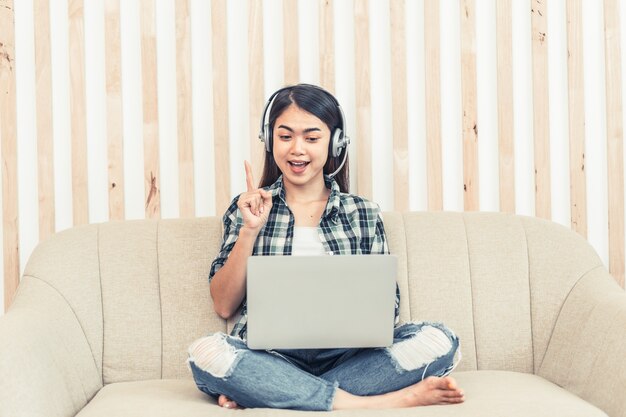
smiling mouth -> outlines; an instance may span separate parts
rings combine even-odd
[[[310,163],[311,162],[295,162],[289,161],[288,164],[295,167],[300,168],[304,167]]]

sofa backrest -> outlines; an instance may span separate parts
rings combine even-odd
[[[498,213],[389,213],[383,215],[391,252],[399,256],[398,280],[401,290],[401,320],[443,321],[460,336],[463,355],[460,370],[488,369],[511,370],[532,373],[539,368],[561,306],[576,281],[588,271],[602,265],[601,260],[585,239],[565,227],[541,219]],[[221,220],[217,217],[192,219],[123,221],[78,227],[58,234],[40,244],[29,260],[24,274],[47,282],[61,293],[74,312],[85,334],[105,383],[134,380],[191,377],[185,363],[187,346],[196,338],[215,331],[230,331],[231,325],[214,314],[207,277],[210,265],[219,248],[222,231]]]

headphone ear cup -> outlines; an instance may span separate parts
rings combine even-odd
[[[340,155],[341,151],[345,146],[345,142],[343,137],[343,133],[341,129],[337,128],[333,133],[333,135],[331,139],[331,143],[332,157],[337,157]]]
[[[269,123],[265,124],[263,129],[264,143],[266,152],[272,152],[272,140],[271,133],[269,127]]]

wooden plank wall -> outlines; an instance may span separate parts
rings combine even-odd
[[[12,0],[0,0],[0,131],[2,170],[3,232],[3,252],[4,300],[5,310],[9,305],[19,283],[19,246],[18,213],[17,145],[16,90],[15,57],[14,14],[13,9],[14,5]]]
[[[445,164],[451,161],[442,133],[442,124],[448,124],[441,106],[450,105],[450,97],[443,97],[441,85],[450,73],[441,65],[444,38],[441,17],[450,11],[437,0],[420,1],[418,11],[423,17],[423,45],[407,35],[416,5],[405,0],[385,0],[386,13],[372,12],[381,5],[368,0],[351,0],[349,9],[331,0],[318,0],[314,11],[296,0],[281,0],[281,41],[278,47],[265,38],[276,29],[277,19],[268,24],[268,2],[253,0],[235,5],[224,0],[213,0],[204,6],[210,11],[208,39],[193,39],[193,0],[172,0],[173,22],[175,113],[173,118],[175,137],[162,137],[165,127],[160,108],[162,97],[159,61],[157,13],[160,2],[145,0],[138,2],[137,27],[141,80],[124,80],[123,70],[121,0],[101,0],[103,25],[106,169],[109,220],[130,218],[127,209],[132,193],[125,169],[125,142],[141,141],[143,182],[143,218],[163,217],[162,168],[161,143],[174,140],[177,151],[177,216],[220,215],[230,202],[238,180],[231,174],[244,169],[231,161],[231,156],[242,152],[253,164],[258,181],[265,152],[257,137],[264,100],[277,87],[302,81],[316,83],[341,96],[350,127],[353,192],[375,200],[383,195],[383,210],[481,210],[481,193],[497,193],[495,211],[519,212],[520,175],[516,165],[524,138],[516,137],[516,123],[524,123],[516,106],[515,77],[514,56],[521,46],[514,43],[514,1],[502,0],[493,4],[496,79],[488,80],[499,105],[493,114],[481,114],[478,65],[478,39],[483,28],[476,25],[477,10],[487,4],[482,0],[463,0],[458,3],[458,67],[454,73],[458,80],[459,171],[461,178],[445,178]],[[529,63],[532,109],[532,183],[533,215],[555,219],[551,103],[556,102],[568,109],[569,197],[571,228],[587,238],[590,226],[588,200],[597,190],[587,190],[586,146],[592,138],[585,137],[585,52],[583,48],[583,0],[567,0],[562,15],[550,16],[549,1],[527,0]],[[15,6],[12,0],[0,0],[0,129],[2,165],[4,308],[8,308],[19,281],[20,257],[18,152]],[[608,268],[619,283],[624,286],[624,164],[620,8],[624,6],[619,0],[604,0],[603,20],[606,144],[606,172],[607,219],[606,230]],[[56,224],[61,197],[55,188],[55,151],[51,40],[50,0],[33,0],[34,84],[36,115],[36,165],[38,239],[44,239],[64,226]],[[67,67],[71,174],[71,196],[72,226],[94,221],[89,202],[88,159],[88,116],[85,53],[85,0],[67,0],[68,63]],[[479,121],[492,119],[496,128],[497,188],[486,192],[479,156],[482,130]],[[423,102],[423,160],[424,204],[415,206],[416,184],[411,182],[416,145],[409,127],[415,115],[408,102]],[[557,33],[549,18],[560,19],[564,28],[566,101],[551,96],[551,66],[557,61],[550,48]],[[232,70],[233,50],[228,48],[233,23],[247,29],[245,79]],[[125,120],[123,91],[127,82],[140,84],[141,120]],[[211,178],[197,178],[197,164],[204,164],[194,152],[196,141],[211,139],[214,171]],[[207,90],[200,91],[194,83],[193,62],[198,49],[210,56]],[[249,103],[242,125],[239,110],[233,110],[232,85],[242,85]],[[406,69],[415,55],[423,69],[423,97],[416,97],[414,75]],[[143,133],[141,138],[124,138],[125,123],[140,123]],[[211,189],[213,211],[199,210],[199,194]],[[210,91],[212,108],[194,112],[194,101]],[[277,50],[282,53],[280,76],[269,70],[274,56],[265,53]],[[210,132],[195,132],[194,116],[211,119]],[[302,47],[310,32],[316,33],[317,56]],[[376,149],[384,145],[390,148],[387,168],[381,167]],[[460,207],[452,207],[444,199],[451,186],[460,197]],[[371,126],[388,123],[386,137],[380,139]],[[338,50],[338,37],[347,37],[352,50]],[[374,47],[388,38],[384,57]],[[339,55],[354,67],[338,69]],[[354,84],[337,84],[343,71]],[[389,115],[380,114],[381,101],[388,103]],[[302,27],[303,15],[318,22]],[[389,92],[376,87],[380,83],[390,86]]]

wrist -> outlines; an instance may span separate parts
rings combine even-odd
[[[259,231],[260,233],[260,228],[253,228],[245,225],[240,228],[239,234],[239,238],[249,238],[255,240],[258,235]]]

